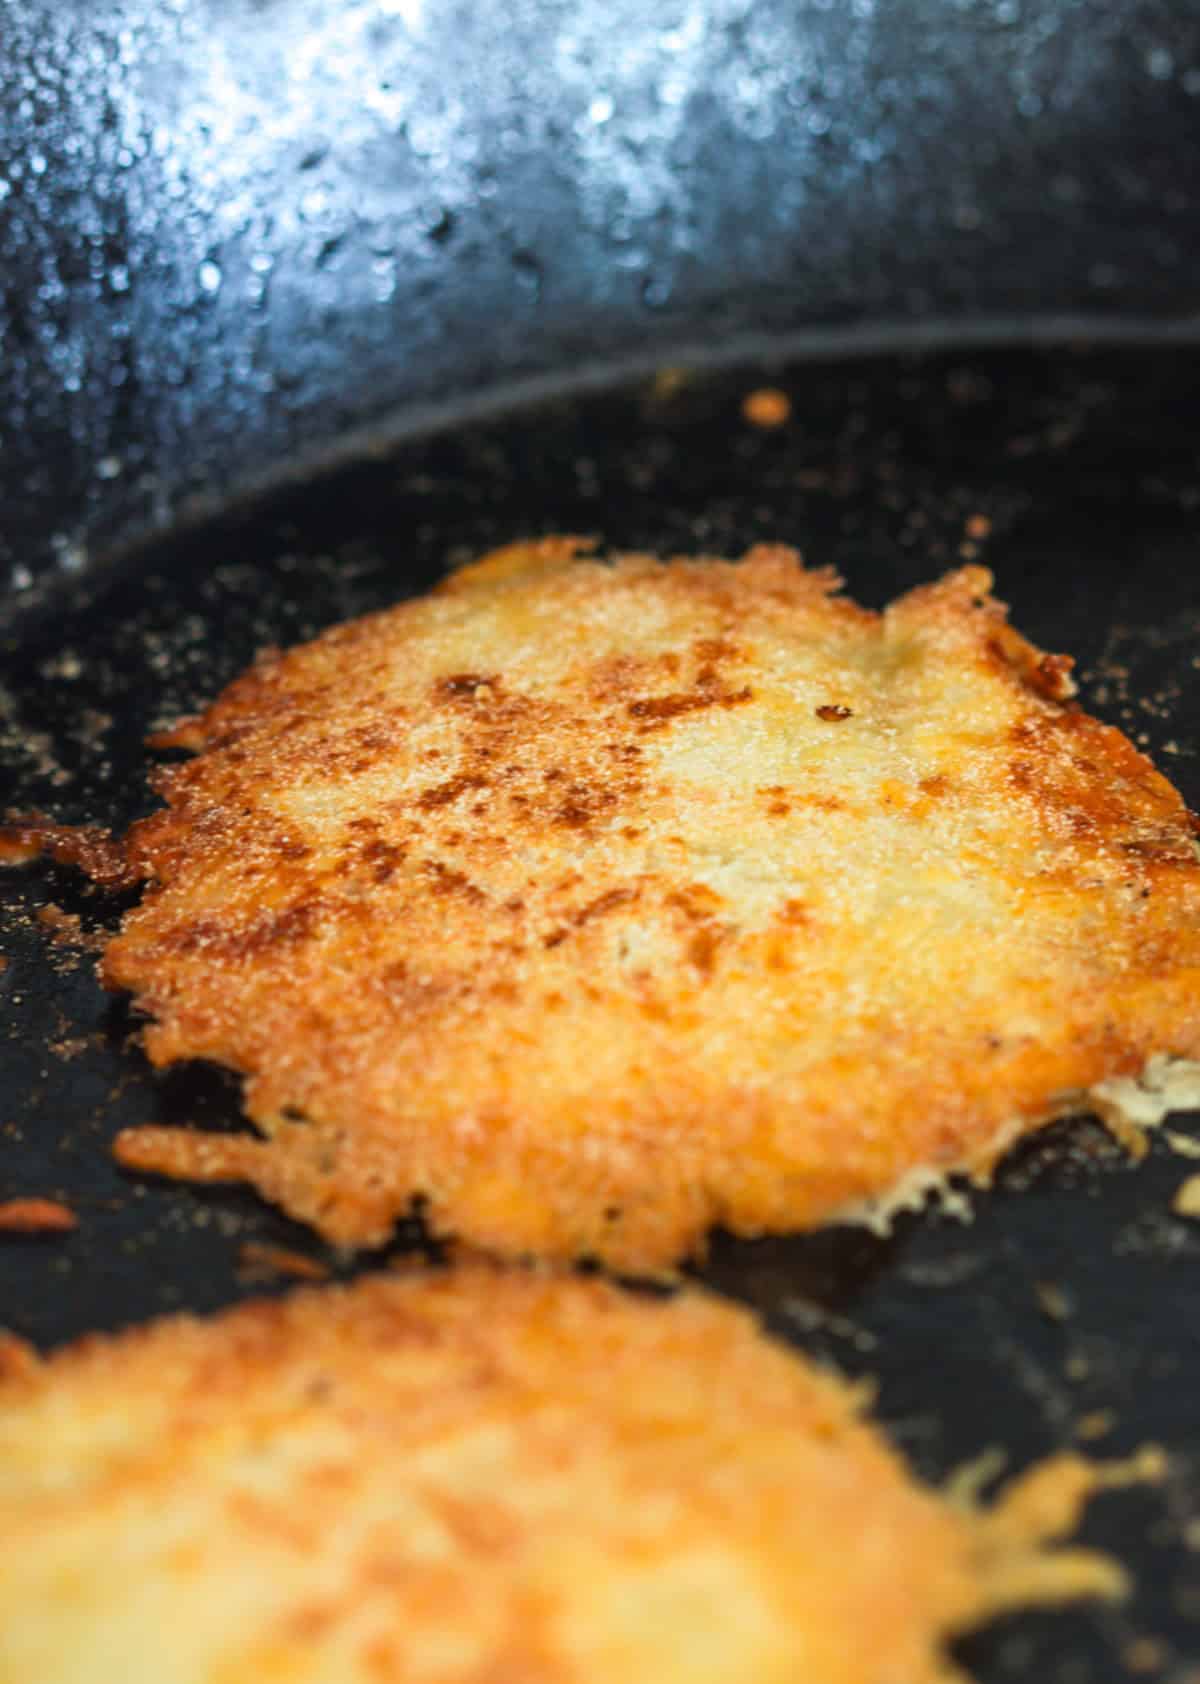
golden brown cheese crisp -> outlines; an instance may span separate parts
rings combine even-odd
[[[872,614],[837,594],[837,579],[779,546],[758,546],[741,561],[582,560],[578,541],[559,538],[500,551],[423,598],[339,627],[291,653],[271,654],[168,740],[200,752],[159,776],[167,808],[133,828],[128,864],[152,883],[103,960],[107,982],[136,993],[153,1061],[210,1058],[245,1074],[245,1109],[264,1138],[142,1127],[118,1140],[126,1166],[207,1180],[243,1179],[335,1242],[377,1244],[418,1196],[432,1225],[504,1254],[593,1255],[625,1269],[655,1268],[696,1250],[714,1222],[743,1233],[793,1229],[879,1210],[956,1170],[982,1177],[1020,1132],[1096,1101],[1109,1115],[1200,1097],[1191,1061],[1200,1056],[1200,861],[1181,797],[1124,736],[1070,702],[1069,659],[1040,653],[1009,628],[986,571],[967,567]]]
[[[693,1292],[659,1304],[597,1281],[498,1273],[476,1265],[438,1276],[370,1278],[349,1289],[307,1289],[286,1301],[259,1301],[208,1321],[178,1317],[112,1339],[92,1338],[50,1360],[0,1363],[0,1676],[6,1684],[670,1684],[931,1684],[957,1677],[943,1650],[952,1635],[1007,1607],[1122,1591],[1116,1566],[1083,1551],[1045,1547],[1071,1527],[1098,1475],[1072,1455],[1045,1464],[986,1515],[923,1490],[857,1411],[853,1392],[764,1337],[750,1316]]]

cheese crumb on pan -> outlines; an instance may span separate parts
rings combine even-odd
[[[1200,1218],[1200,1175],[1192,1175],[1184,1180],[1175,1193],[1172,1202],[1172,1209],[1176,1214],[1191,1218]]]
[[[763,1336],[752,1316],[690,1291],[664,1304],[637,1298],[597,1279],[557,1279],[467,1266],[448,1274],[373,1279],[251,1304],[207,1321],[181,1316],[113,1338],[91,1338],[44,1363],[0,1359],[0,1675],[7,1684],[589,1684],[796,1684],[942,1684],[959,1677],[944,1652],[952,1636],[1009,1608],[1124,1591],[1120,1568],[1088,1551],[1058,1546],[1096,1486],[1157,1472],[1151,1460],[1109,1474],[1067,1454],[1033,1470],[990,1511],[922,1488],[859,1412],[854,1391]]]
[[[11,1198],[0,1202],[0,1234],[57,1234],[71,1231],[78,1226],[78,1219],[73,1211],[60,1201],[43,1197]]]
[[[552,539],[498,551],[423,598],[342,626],[287,654],[270,654],[169,740],[198,754],[158,775],[167,808],[133,828],[126,866],[151,884],[103,959],[106,981],[136,994],[154,1062],[210,1058],[241,1072],[256,1137],[145,1127],[121,1135],[117,1154],[127,1167],[211,1181],[244,1179],[336,1243],[376,1245],[419,1197],[431,1226],[504,1254],[591,1255],[625,1269],[658,1268],[699,1249],[713,1223],[748,1234],[886,1214],[957,1171],[982,1178],[1021,1132],[1090,1104],[1139,1125],[1200,1094],[1200,867],[1191,818],[1177,792],[1125,736],[1075,705],[1068,657],[1042,654],[1009,627],[986,570],[968,566],[872,614],[782,546],[758,546],[740,562],[582,559],[578,540]]]

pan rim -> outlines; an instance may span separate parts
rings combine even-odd
[[[301,449],[259,471],[212,488],[161,493],[153,509],[129,522],[118,535],[104,538],[82,531],[71,546],[72,566],[69,575],[51,567],[22,590],[0,590],[0,633],[10,645],[54,607],[81,608],[143,550],[190,535],[221,518],[246,516],[267,499],[299,483],[331,477],[359,463],[386,456],[410,443],[566,399],[603,395],[651,378],[664,367],[679,367],[701,374],[724,374],[740,366],[765,372],[793,365],[913,355],[1012,349],[1084,353],[1092,348],[1127,349],[1200,346],[1200,311],[1187,316],[1118,316],[1083,313],[876,320],[798,329],[785,333],[742,333],[708,342],[666,339],[661,345],[491,382],[481,388],[389,406],[379,417],[342,429],[332,441]]]

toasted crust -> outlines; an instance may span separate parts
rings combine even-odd
[[[265,1138],[139,1128],[117,1142],[126,1166],[209,1180],[244,1179],[339,1243],[378,1243],[419,1194],[431,1224],[504,1254],[595,1255],[623,1268],[657,1267],[698,1248],[713,1222],[747,1233],[792,1229],[878,1209],[896,1191],[957,1170],[982,1175],[1021,1131],[1086,1104],[1089,1089],[1139,1075],[1154,1054],[1200,1058],[1200,868],[1189,815],[1175,790],[1122,734],[1072,704],[1068,658],[1043,655],[1009,628],[985,570],[967,567],[873,615],[837,595],[837,580],[777,546],[759,546],[742,561],[580,560],[575,539],[501,551],[426,596],[266,659],[171,739],[201,752],[159,779],[168,807],[133,829],[129,863],[153,884],[105,955],[104,976],[139,997],[153,1061],[209,1057],[246,1074],[245,1109]]]
[[[260,1301],[207,1322],[184,1316],[0,1371],[0,1677],[15,1684],[621,1684],[795,1684],[929,1684],[955,1677],[942,1652],[947,1637],[1008,1606],[1122,1589],[1120,1571],[1092,1554],[1040,1547],[1069,1528],[1098,1476],[1070,1456],[1043,1467],[988,1516],[923,1491],[857,1411],[852,1391],[764,1338],[750,1316],[691,1292],[664,1304],[641,1300],[597,1280],[555,1280],[466,1266],[446,1276],[368,1279],[349,1289],[308,1289],[285,1301]]]

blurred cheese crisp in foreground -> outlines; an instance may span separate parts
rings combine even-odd
[[[200,752],[160,775],[167,808],[133,828],[128,865],[151,886],[106,952],[106,981],[136,993],[154,1062],[205,1057],[245,1073],[245,1107],[260,1136],[151,1128],[128,1131],[117,1144],[126,1166],[212,1181],[243,1179],[337,1243],[378,1244],[419,1196],[431,1226],[502,1254],[592,1255],[624,1269],[657,1268],[699,1248],[713,1223],[749,1234],[879,1215],[957,1170],[982,1177],[1023,1130],[1088,1106],[1142,1123],[1199,1096],[1200,869],[1190,818],[1178,794],[1124,736],[1071,703],[1070,660],[1042,654],[1009,628],[983,569],[965,568],[872,614],[837,594],[837,580],[780,546],[759,546],[739,562],[581,559],[579,541],[559,538],[496,553],[423,598],[342,626],[291,652],[270,654],[169,740]]]
[[[0,1677],[12,1684],[491,1684],[502,1679],[531,1684],[796,1684],[931,1684],[959,1677],[944,1660],[946,1639],[1007,1607],[1122,1591],[1120,1570],[1092,1553],[1048,1545],[1072,1526],[1090,1488],[1114,1480],[1067,1455],[1034,1470],[986,1514],[923,1490],[857,1411],[853,1392],[765,1337],[749,1315],[692,1292],[661,1304],[598,1281],[497,1273],[476,1265],[436,1276],[369,1278],[348,1289],[305,1289],[287,1301],[258,1301],[208,1321],[179,1316],[114,1338],[91,1338],[41,1364],[16,1343],[0,1347],[0,1386]]]

